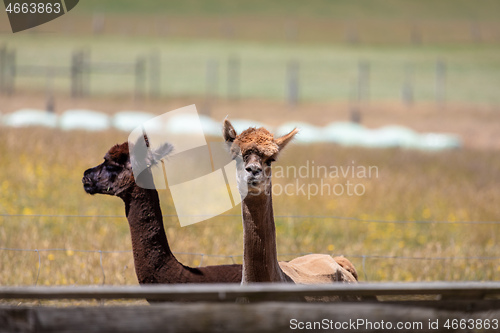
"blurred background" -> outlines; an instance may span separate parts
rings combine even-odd
[[[264,126],[281,133],[298,125],[302,130],[293,146],[286,151],[277,165],[298,167],[311,163],[327,166],[377,166],[377,177],[357,179],[367,191],[361,196],[275,196],[278,252],[282,261],[309,252],[343,254],[354,262],[363,281],[498,280],[500,276],[500,250],[497,239],[500,229],[500,93],[500,2],[493,0],[474,1],[460,0],[381,0],[359,1],[338,0],[236,1],[223,0],[149,1],[108,1],[86,0],[62,17],[40,26],[12,35],[5,11],[0,12],[0,249],[0,285],[59,284],[136,284],[128,227],[122,202],[117,198],[85,195],[81,185],[83,171],[100,163],[111,145],[125,141],[139,120],[194,103],[204,118],[219,125],[227,114],[239,124]],[[242,242],[240,207],[195,226],[180,228],[168,190],[161,193],[169,243],[181,262],[192,266],[241,262]],[[278,185],[296,181],[293,176],[276,179]],[[214,127],[208,140],[220,140]],[[319,183],[318,179],[301,179],[305,183]],[[329,182],[345,183],[347,177]]]

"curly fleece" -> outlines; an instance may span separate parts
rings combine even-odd
[[[244,131],[239,135],[236,138],[234,142],[233,147],[238,147],[242,154],[244,155],[249,152],[253,151],[262,156],[271,157],[279,152],[279,145],[275,142],[273,134],[264,128],[253,128],[253,127]]]

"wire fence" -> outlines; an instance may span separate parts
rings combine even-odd
[[[480,224],[500,225],[500,221],[472,221],[438,220],[393,220],[371,219],[366,219],[354,217],[333,216],[327,215],[275,215],[274,218],[287,219],[324,219],[341,220],[363,222],[367,223],[402,224]],[[11,217],[56,218],[123,218],[123,215],[85,215],[47,214],[0,214],[0,217],[5,217],[9,218]],[[221,218],[239,218],[242,216],[238,214],[223,214],[216,217]],[[163,214],[163,218],[179,217],[175,214]],[[190,217],[212,217],[212,215],[190,215]]]
[[[393,255],[386,255],[359,253],[328,253],[329,255],[336,256],[342,255],[348,258],[361,260],[362,271],[364,275],[365,281],[369,281],[366,264],[367,260],[394,260],[417,261],[444,261],[457,260],[491,262],[500,261],[500,256],[415,256]],[[459,221],[393,220],[365,219],[353,217],[331,216],[279,215],[276,215],[275,218],[280,219],[314,219],[329,220],[352,221],[363,223],[388,224],[418,224],[427,225],[431,224],[468,225],[500,225],[500,221]],[[106,277],[105,268],[103,262],[103,256],[110,254],[131,254],[133,250],[94,250],[63,248],[26,248],[0,247],[0,251],[11,252],[29,252],[37,254],[38,264],[35,277],[34,286],[38,284],[41,269],[43,262],[41,253],[60,252],[99,254],[99,268],[101,273],[102,285],[106,284]],[[84,219],[99,218],[112,219],[125,218],[121,215],[80,215],[58,214],[0,214],[0,218],[58,218],[71,220],[74,219]],[[197,252],[174,252],[174,255],[187,255],[200,257],[198,267],[203,266],[204,262],[206,258],[214,258],[229,259],[231,263],[236,264],[238,259],[242,258],[243,254],[212,254]],[[279,257],[295,257],[310,254],[309,252],[303,252],[299,253],[279,253]],[[241,215],[235,214],[223,214],[218,218],[241,218]],[[175,214],[166,214],[162,217],[167,218],[178,217]]]
[[[88,49],[68,49],[66,53],[41,52],[35,65],[29,48],[15,48],[0,45],[0,93],[10,95],[15,94],[17,90],[32,90],[45,91],[50,96],[56,92],[68,93],[75,98],[102,95],[116,95],[131,94],[136,99],[166,97],[196,96],[205,99],[206,109],[216,100],[258,99],[281,100],[293,108],[302,102],[315,101],[349,101],[356,104],[389,99],[399,101],[409,107],[419,102],[431,102],[440,107],[450,102],[490,103],[496,105],[500,100],[495,90],[498,71],[494,64],[479,60],[473,61],[453,55],[443,58],[431,52],[424,59],[416,53],[409,58],[400,56],[389,62],[377,53],[370,53],[367,58],[348,57],[343,56],[300,54],[293,57],[284,56],[275,50],[270,54],[234,54],[229,50],[222,50],[212,54],[188,54],[159,50],[126,58],[103,51],[93,51],[93,57]]]
[[[468,260],[483,261],[500,261],[500,256],[461,256],[425,257],[415,256],[417,257],[402,256],[384,255],[329,253],[332,257],[339,256],[345,256],[348,258],[357,258],[362,260],[362,267],[365,281],[369,281],[368,277],[366,274],[366,259],[390,259],[403,260],[426,261]],[[37,285],[39,280],[42,263],[41,252],[66,252],[70,251],[76,253],[88,253],[99,254],[99,265],[102,275],[102,285],[106,285],[106,275],[103,263],[103,254],[124,253],[132,253],[132,250],[85,250],[64,248],[44,249],[3,248],[0,248],[0,251],[25,252],[32,252],[37,254],[38,258],[38,264],[36,276],[33,285]],[[198,256],[201,258],[198,267],[203,266],[203,261],[205,257],[210,258],[223,258],[230,259],[234,265],[237,263],[235,258],[242,258],[243,254],[229,255],[221,255],[191,252],[173,252],[174,255],[189,255]],[[307,255],[312,253],[280,253],[279,256],[288,256],[295,257]]]

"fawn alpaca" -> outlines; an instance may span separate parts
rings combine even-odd
[[[229,121],[225,119],[223,129],[224,139],[228,145],[233,158],[239,156],[237,164],[237,181],[242,199],[242,210],[244,237],[244,249],[242,283],[263,282],[291,282],[303,284],[310,284],[336,282],[357,282],[357,273],[351,262],[345,258],[341,257],[333,258],[329,255],[313,254],[296,258],[289,262],[277,262],[276,234],[273,211],[272,196],[271,165],[277,158],[280,152],[293,138],[299,130],[295,129],[286,135],[275,139],[273,135],[264,128],[250,128],[238,135]]]

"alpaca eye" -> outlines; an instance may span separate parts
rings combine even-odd
[[[275,159],[271,158],[269,158],[266,162],[266,163],[269,167],[273,161],[274,163]]]

